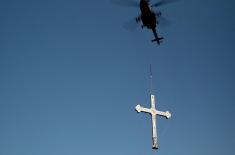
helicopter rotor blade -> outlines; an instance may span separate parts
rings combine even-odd
[[[116,5],[128,7],[135,7],[135,8],[139,7],[139,3],[137,1],[133,0],[111,0],[112,3]]]
[[[170,24],[171,26],[171,21],[166,18],[162,16],[161,16],[159,17],[158,18],[159,25],[161,28],[165,28],[169,26]]]
[[[168,4],[173,3],[178,1],[176,0],[162,0],[158,2],[151,5],[151,7],[157,7]]]
[[[139,21],[135,20],[138,18],[134,18],[130,20],[123,25],[124,28],[129,31],[132,32],[136,30],[138,26]]]

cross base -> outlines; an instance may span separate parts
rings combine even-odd
[[[158,149],[157,138],[158,137],[154,137],[152,138],[153,144],[152,149]]]

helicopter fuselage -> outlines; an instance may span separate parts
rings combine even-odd
[[[139,4],[141,12],[140,18],[142,22],[143,26],[141,27],[146,27],[150,29],[155,29],[156,27],[157,22],[155,13],[152,11],[147,0],[140,0],[140,4]]]

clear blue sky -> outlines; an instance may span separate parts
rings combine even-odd
[[[138,8],[127,8],[114,5],[108,0],[99,1],[95,0],[84,1],[78,0],[1,0],[0,5],[0,147],[0,155],[94,155],[147,155],[155,154],[162,155],[209,155],[234,154],[235,132],[234,116],[235,104],[235,54],[234,39],[235,33],[234,2],[218,0],[181,0],[177,3],[161,7],[162,15],[171,20],[172,24],[168,27],[158,29],[158,33],[165,38],[164,43],[159,46],[149,41],[154,38],[151,31],[138,27],[136,31],[130,32],[123,28],[123,24],[134,18],[139,12]],[[154,94],[157,98],[157,108],[164,111],[169,110],[172,114],[172,119],[168,120],[158,117],[157,121],[159,141],[159,151],[151,150],[151,120],[147,114],[137,114],[133,108],[138,104],[146,107],[150,106],[149,99],[149,66],[152,62]]]

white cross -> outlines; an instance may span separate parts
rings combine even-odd
[[[153,143],[152,148],[154,149],[158,149],[157,135],[156,122],[156,115],[158,115],[166,117],[168,120],[171,116],[171,115],[169,111],[164,112],[156,110],[155,105],[155,96],[153,95],[150,96],[151,100],[151,107],[150,109],[142,107],[139,105],[138,104],[135,108],[137,112],[141,112],[150,113],[152,117],[152,139]]]

